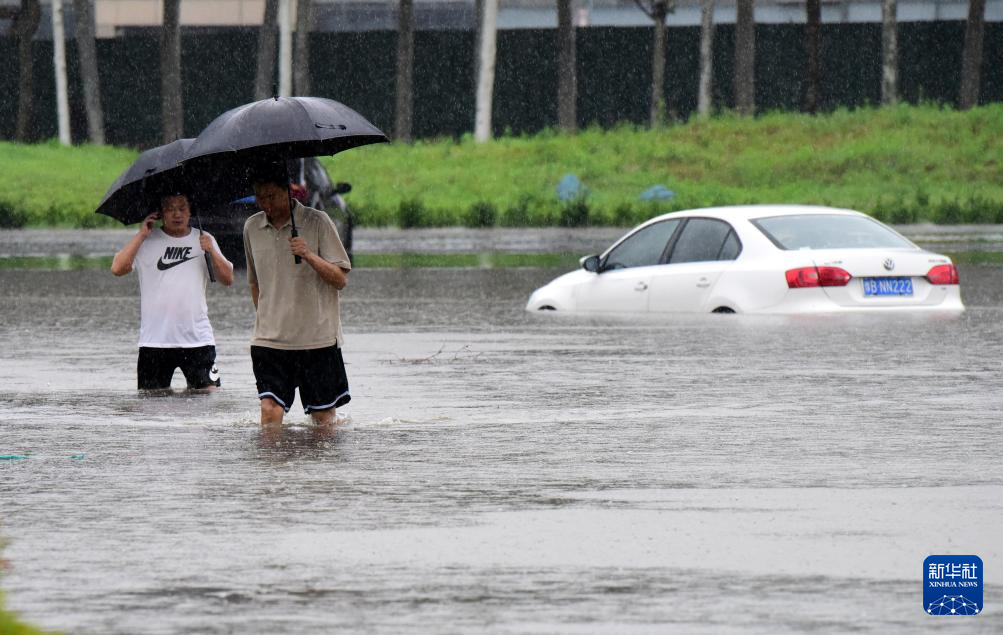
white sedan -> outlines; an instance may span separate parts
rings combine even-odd
[[[581,258],[582,268],[556,279],[532,293],[526,308],[531,311],[626,312],[807,313],[855,311],[920,310],[963,311],[957,269],[949,257],[924,250],[879,221],[856,211],[813,206],[755,205],[688,210],[655,217],[634,229],[601,254]]]

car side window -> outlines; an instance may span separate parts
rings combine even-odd
[[[715,261],[721,259],[731,259],[735,257],[727,258],[723,255],[728,249],[727,240],[734,238],[734,245],[733,249],[737,255],[738,242],[730,225],[720,220],[704,218],[690,218],[675,244],[669,259],[670,264],[693,262]]]
[[[608,255],[604,264],[604,270],[655,265],[659,264],[667,244],[681,222],[679,219],[672,219],[650,225],[638,231],[631,235],[618,245]]]
[[[741,251],[741,245],[734,230],[731,230],[725,240],[717,260],[732,260],[736,259]]]

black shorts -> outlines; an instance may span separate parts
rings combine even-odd
[[[346,372],[340,348],[334,346],[317,349],[299,350],[285,350],[251,345],[252,366],[260,399],[271,398],[288,412],[295,397],[295,389],[299,389],[300,400],[306,413],[326,410],[342,406],[351,400]]]
[[[216,351],[213,345],[192,348],[162,348],[140,347],[137,366],[138,388],[142,390],[169,389],[175,369],[180,368],[185,376],[189,389],[201,389],[211,386],[220,386],[219,374],[215,365]]]

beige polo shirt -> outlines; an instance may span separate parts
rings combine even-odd
[[[289,221],[277,229],[271,224],[262,210],[247,219],[243,233],[249,283],[257,284],[259,292],[252,345],[287,350],[301,350],[343,345],[343,337],[340,320],[339,291],[325,280],[305,261],[296,265],[290,249],[291,225]],[[298,232],[312,251],[324,259],[348,271],[351,265],[333,222],[326,213],[301,205],[297,200],[293,208]]]

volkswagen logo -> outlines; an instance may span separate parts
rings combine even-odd
[[[883,262],[883,266],[887,271],[891,271],[894,269],[895,265],[894,261],[890,258],[886,258]]]

